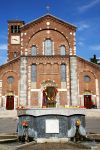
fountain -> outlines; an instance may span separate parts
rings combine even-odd
[[[45,148],[46,149],[55,149],[53,150],[59,149],[59,150],[63,148],[64,149],[92,149],[97,148],[100,143],[100,137],[98,134],[98,139],[95,138],[95,134],[89,135],[86,133],[85,124],[85,110],[83,107],[82,109],[78,108],[32,108],[28,109],[22,108],[17,110],[18,118],[18,128],[17,141],[15,138],[10,140],[11,141],[3,139],[0,142],[0,147],[2,147],[2,149],[8,148],[13,149],[25,149],[25,150],[29,149],[31,150],[34,146],[37,150],[41,149],[41,150]]]
[[[68,142],[66,141],[72,140],[76,141],[81,140],[86,136],[85,125],[85,109],[69,108],[70,109],[60,108],[31,108],[29,109],[18,109],[17,113],[18,113],[19,120],[18,127],[18,137],[19,141],[26,141],[24,140],[30,141],[34,140],[38,143],[45,142],[59,142],[63,141]]]

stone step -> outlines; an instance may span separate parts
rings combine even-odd
[[[5,139],[13,139],[17,138],[17,135],[0,135],[0,140]]]
[[[16,138],[10,138],[12,139],[8,138],[10,139],[0,139],[0,144],[6,143],[10,143],[18,141],[18,139]]]

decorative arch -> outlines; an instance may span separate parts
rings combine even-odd
[[[86,73],[91,73],[94,77],[96,80],[96,74],[89,70],[84,70],[80,72],[79,75],[80,76],[82,74]],[[88,75],[89,74],[87,74],[87,75]]]
[[[19,76],[17,72],[15,71],[10,71],[12,70],[4,72],[1,76],[2,84],[3,92],[2,90],[3,94],[4,95],[5,95],[10,92],[14,92],[12,93],[17,94],[18,92],[18,82]],[[10,77],[10,76],[14,78],[14,82],[12,83],[8,83],[8,77]],[[5,83],[6,81],[6,85]],[[17,87],[17,88],[16,89],[16,87]]]
[[[19,78],[18,72],[11,70],[7,71],[5,71],[5,72],[1,74],[0,78],[2,79],[3,76],[8,73],[11,72],[18,75]]]
[[[59,33],[65,38],[65,41],[67,41],[69,50],[70,50],[70,43],[68,39],[65,35],[63,35],[65,34],[60,31],[56,29],[56,30],[52,28],[50,28],[49,30],[58,32]],[[41,29],[41,30],[36,31],[33,35],[32,34],[28,42],[27,43],[26,48],[30,48],[29,45],[30,42],[32,38],[33,37],[38,33],[49,29]]]
[[[43,89],[42,91],[43,95],[42,106],[45,107],[43,106],[48,107],[55,107],[56,105],[56,96],[58,91],[57,90],[57,83],[56,85],[55,81],[51,80],[45,80],[47,81],[43,81],[41,84],[41,85]]]
[[[91,95],[92,94],[90,90],[84,90],[84,95]]]
[[[47,79],[49,80],[43,80],[43,83],[42,81],[41,86],[43,90],[47,88],[45,87],[51,86],[52,87],[56,87],[57,89],[58,86],[54,80]]]
[[[5,107],[7,110],[11,110],[15,109],[17,102],[16,94],[17,96],[18,94],[18,80],[19,76],[17,72],[12,70],[8,70],[10,71],[7,71],[3,73],[2,73],[1,77],[2,81],[2,96],[5,96],[4,103]]]

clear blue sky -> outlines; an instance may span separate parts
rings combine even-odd
[[[27,23],[33,20],[46,14],[47,13],[46,6],[49,5],[50,7],[49,13],[65,21],[73,24],[77,26],[76,39],[77,55],[86,59],[88,59],[94,55],[92,54],[96,54],[99,59],[100,57],[100,0],[0,0],[0,64],[6,62],[7,58],[7,20],[16,19],[22,20],[26,22]]]

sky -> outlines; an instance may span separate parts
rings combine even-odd
[[[99,59],[100,57],[100,0],[0,0],[0,65],[4,64],[7,60],[7,42],[8,30],[7,21],[10,20],[16,20],[16,19],[24,21],[27,23],[47,14],[48,12],[47,6],[49,6],[49,13],[66,22],[68,22],[77,26],[76,37],[76,54],[81,57],[87,60],[91,60],[89,59],[95,54]]]

